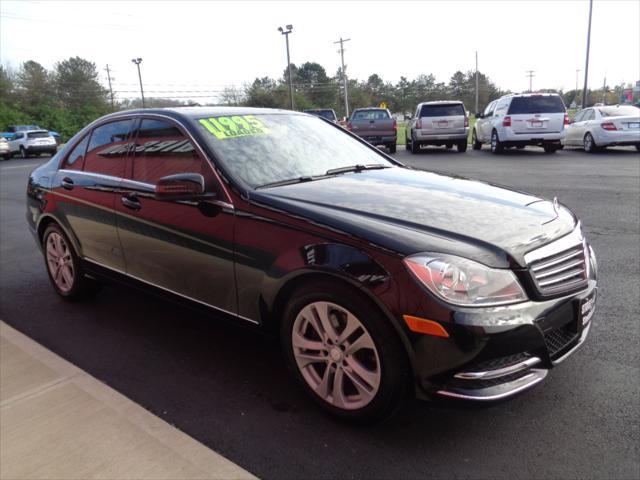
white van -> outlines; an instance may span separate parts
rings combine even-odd
[[[477,120],[472,132],[472,145],[474,150],[479,150],[483,143],[490,143],[492,153],[499,154],[506,148],[514,147],[523,148],[528,145],[535,145],[544,147],[545,153],[553,153],[557,150],[562,148],[561,141],[565,127],[569,124],[569,120],[564,103],[558,94],[548,93],[531,93],[527,94],[515,94],[504,96],[490,103],[483,113],[476,113]]]

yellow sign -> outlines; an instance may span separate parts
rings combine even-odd
[[[379,105],[379,108],[387,109],[388,107],[386,103],[387,102],[382,101]]]
[[[200,119],[199,122],[212,134],[219,140],[249,136],[262,135],[268,135],[271,131],[253,115],[244,115],[242,116],[227,116],[213,117],[205,119]]]

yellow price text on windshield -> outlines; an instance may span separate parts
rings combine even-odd
[[[228,116],[212,117],[205,119],[200,119],[199,122],[212,134],[219,140],[249,136],[268,135],[271,131],[253,115],[244,115],[242,116]]]

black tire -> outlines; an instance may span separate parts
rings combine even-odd
[[[545,146],[543,147],[545,154],[551,154],[556,153],[556,152],[559,148],[556,146]]]
[[[410,139],[408,135],[406,135],[405,140],[405,148],[407,151],[411,151],[411,144]]]
[[[12,154],[10,153],[3,155],[2,159],[3,158],[5,160],[10,160],[12,158]]]
[[[55,291],[65,300],[74,301],[83,300],[92,297],[99,292],[102,286],[99,282],[86,276],[82,268],[81,262],[74,249],[72,244],[67,236],[61,228],[56,224],[52,223],[46,229],[42,237],[42,245],[44,256],[45,266],[51,283]],[[55,234],[62,238],[67,247],[69,255],[69,260],[72,271],[72,280],[68,285],[68,289],[64,289],[59,286],[55,280],[49,260],[51,258],[48,252],[48,243],[50,239]]]
[[[457,151],[460,153],[465,153],[467,150],[468,146],[466,141],[465,141],[457,144]]]
[[[344,420],[366,423],[376,422],[392,416],[405,400],[410,389],[412,376],[410,366],[405,349],[397,333],[388,320],[370,300],[356,290],[342,286],[334,281],[324,280],[316,280],[301,287],[292,294],[284,312],[281,327],[281,338],[284,355],[290,370],[310,398],[326,411]],[[292,339],[296,318],[302,309],[315,302],[329,302],[349,311],[360,321],[373,341],[380,363],[380,383],[377,391],[369,403],[360,408],[354,409],[339,408],[323,398],[307,383],[296,361]]]
[[[396,153],[397,147],[397,145],[395,143],[388,146],[389,152],[391,154],[392,154]]]
[[[501,154],[504,150],[504,145],[500,142],[498,134],[496,130],[493,130],[491,136],[491,152],[494,154]]]
[[[446,149],[451,149],[453,146],[453,144],[446,144]]]
[[[413,140],[413,136],[410,147],[410,150],[412,154],[416,154],[420,152],[420,146]]]
[[[26,159],[30,156],[29,155],[25,149],[24,147],[20,146],[20,156],[22,159]]]
[[[583,143],[584,151],[587,153],[595,153],[598,149],[598,148],[591,134],[592,133],[587,132],[584,137],[583,139]]]
[[[473,150],[480,150],[482,147],[482,143],[477,140],[477,136],[475,128],[474,128],[472,132],[472,146]]]
[[[518,145],[515,147],[519,150],[521,150],[525,149],[525,145]]]
[[[636,144],[635,146],[636,150],[640,152],[640,144]]]

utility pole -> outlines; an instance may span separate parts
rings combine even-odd
[[[108,81],[110,96],[112,110],[114,110],[114,99],[112,87],[112,82],[111,84],[112,79],[110,73],[110,69],[108,64],[106,65],[106,69],[108,80]]]
[[[475,107],[475,111],[476,115],[478,113],[479,103],[479,88],[478,67],[478,53],[476,50],[475,55]]]
[[[283,29],[282,27],[278,27],[278,31],[285,36],[286,40],[286,46],[287,58],[289,87],[290,99],[290,107],[292,111],[294,108],[293,90],[292,81],[291,64],[290,60],[289,43],[288,36],[292,31],[293,26],[290,24]]]
[[[346,67],[344,61],[344,42],[350,41],[350,39],[344,39],[341,37],[339,41],[334,42],[334,44],[340,43],[340,49],[339,51],[341,55],[342,74],[344,87],[344,93],[345,115],[348,119],[349,116],[348,95],[348,87],[346,71]]]
[[[605,73],[603,84],[603,96],[602,103],[606,105],[606,75]]]
[[[580,73],[581,69],[576,69],[576,80],[575,93],[574,100],[577,107],[578,91],[578,87],[579,71]]]
[[[131,60],[132,62],[136,64],[138,71],[140,87],[141,94],[142,106],[144,108],[146,108],[142,81],[141,77],[140,64],[142,62],[142,58],[136,58]]]
[[[529,93],[532,93],[532,78],[535,76],[534,73],[536,71],[532,70],[527,70],[527,75],[525,75],[529,77]]]
[[[590,40],[591,28],[592,12],[593,0],[590,0],[589,5],[589,14],[588,25],[587,44],[586,53],[585,70],[584,83],[582,103],[582,109],[586,108],[587,100],[587,94],[588,74],[589,62]]]

